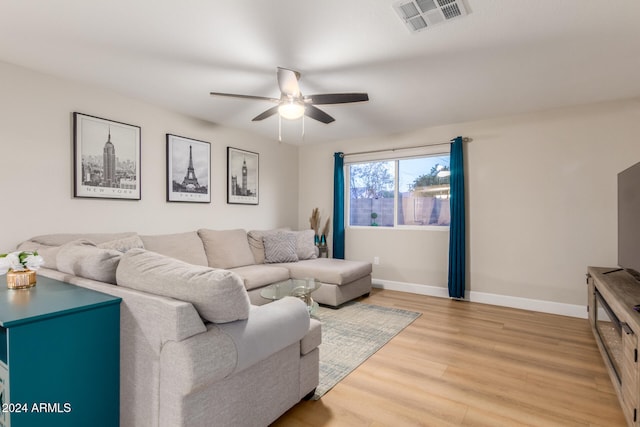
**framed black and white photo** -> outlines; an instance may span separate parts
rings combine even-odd
[[[87,198],[124,199],[141,200],[140,169],[141,127],[74,112],[74,197]]]
[[[227,147],[227,203],[232,204],[244,204],[257,205],[259,200],[259,154],[230,147]]]
[[[167,134],[167,201],[174,202],[186,202],[211,203],[210,181],[211,171],[211,152],[210,143],[170,134]]]

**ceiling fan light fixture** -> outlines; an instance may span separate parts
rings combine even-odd
[[[304,104],[298,101],[292,100],[288,100],[281,103],[278,108],[278,112],[281,117],[288,120],[293,120],[301,118],[305,112],[305,108]]]

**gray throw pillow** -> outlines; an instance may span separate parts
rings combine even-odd
[[[296,250],[296,234],[289,232],[279,232],[279,233],[264,235],[263,240],[265,251],[265,263],[276,263],[297,262],[298,258]]]
[[[259,230],[252,230],[247,233],[247,238],[250,248],[255,260],[255,264],[265,264],[265,252],[263,239],[265,237],[263,236],[275,234],[280,232],[289,231],[289,228],[281,228],[283,229]]]
[[[116,275],[118,285],[191,303],[203,319],[216,323],[225,323],[249,318],[250,301],[242,280],[238,275],[230,271],[191,264],[153,252],[140,249],[132,249],[123,254]]]

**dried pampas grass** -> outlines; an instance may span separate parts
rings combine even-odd
[[[311,229],[313,229],[315,233],[315,235],[318,235],[319,226],[320,220],[320,216],[319,209],[315,207],[312,211],[311,217],[309,219]]]

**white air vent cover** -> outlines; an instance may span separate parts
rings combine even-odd
[[[461,0],[404,0],[394,4],[394,8],[396,12],[411,32],[415,32],[423,30],[432,26],[468,14]]]

